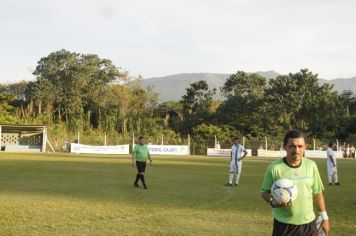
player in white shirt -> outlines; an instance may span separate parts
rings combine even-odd
[[[236,174],[236,179],[235,186],[237,186],[238,185],[241,173],[242,165],[242,160],[246,157],[247,153],[248,152],[244,149],[243,145],[240,144],[240,140],[238,138],[234,138],[233,141],[234,144],[231,149],[230,167],[229,174],[229,179],[227,184],[225,185],[228,186],[232,186],[233,179],[234,175],[235,172]]]
[[[350,156],[350,149],[349,145],[348,145],[345,151],[346,157],[347,158],[351,157]]]
[[[355,158],[355,154],[356,150],[354,146],[351,146],[350,151],[350,157]]]
[[[328,177],[328,181],[329,185],[332,185],[333,179],[336,186],[341,184],[338,181],[337,168],[336,158],[334,152],[335,145],[331,142],[327,145],[329,146],[327,150],[327,165]]]

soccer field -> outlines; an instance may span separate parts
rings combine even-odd
[[[134,189],[132,185],[136,172],[130,165],[130,157],[58,154],[22,154],[0,153],[0,235],[245,235],[270,235],[272,228],[271,208],[260,199],[260,187],[266,166],[274,159],[249,157],[244,163],[239,187],[225,187],[228,175],[228,158],[192,157],[164,157],[154,156],[154,166],[147,168],[146,179],[149,189]],[[331,220],[331,235],[356,235],[356,160],[338,160],[339,176],[341,186],[326,186],[325,194],[328,213]],[[326,160],[316,159],[324,184],[326,183]]]

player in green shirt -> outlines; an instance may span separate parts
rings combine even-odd
[[[306,149],[306,139],[304,134],[298,130],[291,130],[285,134],[283,146],[287,152],[287,156],[271,163],[267,168],[262,186],[262,190],[261,197],[273,207],[272,214],[274,218],[273,236],[318,236],[318,231],[323,230],[329,236],[329,223],[326,211],[324,198],[322,192],[324,189],[319,173],[318,169],[314,161],[304,158],[303,155]],[[271,188],[274,182],[282,178],[287,178],[291,180],[296,184],[298,191],[298,197],[290,204],[283,204],[276,202],[271,194]],[[315,223],[315,216],[313,208],[313,202],[315,203],[323,220],[318,230]]]
[[[150,156],[148,147],[145,145],[145,141],[143,136],[139,136],[139,144],[134,146],[132,158],[132,166],[133,168],[137,167],[138,174],[136,175],[136,179],[134,183],[134,187],[139,187],[138,182],[141,179],[144,188],[147,189],[147,185],[146,185],[144,176],[146,165],[147,160],[149,159],[150,161],[150,165],[152,165],[152,160]]]

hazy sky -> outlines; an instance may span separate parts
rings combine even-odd
[[[182,0],[7,0],[0,0],[0,82],[12,82],[33,79],[32,72],[40,58],[46,56],[51,52],[63,49],[79,53],[93,53],[102,58],[111,59],[115,65],[135,76],[141,75],[145,78],[187,72],[235,73],[238,69],[250,72],[257,71],[274,70],[280,73],[296,72],[302,68],[308,68],[321,77],[327,79],[356,76],[356,1],[336,0]]]

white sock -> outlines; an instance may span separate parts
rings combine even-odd
[[[239,172],[236,176],[236,184],[240,183],[239,182],[240,177],[240,173]]]
[[[332,175],[328,175],[328,180],[329,184],[332,183]]]
[[[230,173],[229,176],[229,184],[232,184],[233,178],[234,173]]]

